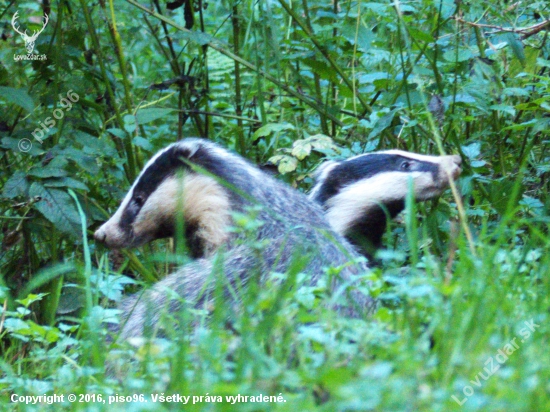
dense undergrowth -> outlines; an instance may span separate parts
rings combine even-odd
[[[1,404],[7,409],[44,410],[45,406],[11,402],[13,395],[64,395],[64,400],[45,407],[80,410],[358,410],[455,410],[550,411],[549,299],[550,293],[549,175],[550,47],[547,40],[548,2],[454,1],[372,2],[340,1],[238,1],[175,3],[124,1],[37,2],[0,0],[0,154],[1,210],[0,292]],[[462,155],[465,167],[457,186],[460,198],[447,192],[438,200],[408,208],[401,222],[391,226],[378,268],[365,275],[381,308],[369,319],[347,319],[326,308],[331,296],[325,288],[304,287],[300,276],[293,278],[287,293],[272,293],[276,285],[252,285],[242,311],[228,328],[229,309],[220,304],[207,322],[200,310],[182,313],[181,327],[165,340],[106,343],[102,321],[116,318],[116,301],[170,273],[185,257],[172,255],[169,241],[121,252],[108,251],[86,238],[111,214],[146,160],[166,144],[188,136],[209,137],[261,165],[276,164],[280,177],[304,192],[311,186],[311,171],[325,158],[342,158],[379,149],[399,148],[422,153],[454,153]],[[50,22],[36,38],[34,53],[48,58],[29,62],[13,57],[27,54],[23,40],[11,24],[17,10],[19,31],[40,30],[45,12]],[[162,395],[190,396],[186,406],[160,401]],[[225,397],[270,395],[275,403]],[[245,219],[242,230],[255,226]]]

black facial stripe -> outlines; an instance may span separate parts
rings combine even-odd
[[[190,254],[192,258],[196,259],[204,257],[204,250],[205,246],[204,241],[198,234],[199,227],[196,223],[190,222],[186,222],[185,227],[185,233],[186,245]]]
[[[419,160],[405,156],[390,154],[376,153],[362,156],[346,161],[342,162],[329,172],[318,193],[316,200],[324,204],[332,197],[336,195],[343,188],[360,180],[369,178],[381,173],[390,172],[401,172],[406,173],[416,171],[427,172],[431,173],[434,181],[437,181],[439,170],[438,164]],[[407,161],[411,163],[410,169],[406,171],[399,168],[403,161]]]
[[[166,178],[175,174],[178,169],[186,166],[179,158],[188,158],[191,153],[189,149],[173,146],[168,150],[161,154],[144,172],[139,179],[133,190],[132,197],[122,214],[120,224],[121,227],[129,229],[135,220],[142,206],[152,194]],[[135,200],[138,195],[141,199],[141,206],[136,204]]]
[[[193,156],[193,162],[213,175],[218,177],[227,184],[237,186],[239,181],[249,181],[250,179],[249,174],[246,167],[242,167],[243,160],[232,156],[223,157],[222,159],[214,154],[207,148],[201,147]]]
[[[384,204],[385,211],[381,206],[376,206],[367,213],[360,215],[357,220],[353,221],[346,233],[346,238],[353,244],[357,246],[362,250],[372,253],[381,246],[381,241],[386,229],[387,221],[392,219],[400,213],[404,209],[405,205],[404,200],[397,200]],[[389,219],[386,214],[386,211],[389,215]]]

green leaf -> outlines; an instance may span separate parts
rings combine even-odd
[[[331,137],[321,134],[317,134],[311,136],[307,139],[310,143],[314,149],[321,150],[326,150],[337,149],[337,147],[334,143]]]
[[[466,61],[471,59],[475,56],[474,55],[469,49],[465,48],[459,48],[458,52],[458,54],[456,49],[450,49],[444,53],[444,59],[450,62],[455,62],[455,60],[459,62],[461,62]]]
[[[164,117],[168,115],[174,111],[174,109],[164,108],[148,108],[146,109],[142,109],[138,111],[136,115],[138,124],[145,124]]]
[[[267,136],[273,133],[276,133],[285,130],[293,130],[296,128],[292,124],[288,123],[269,123],[264,126],[260,127],[253,135],[253,140],[255,141],[261,137]]]
[[[310,154],[311,152],[312,147],[310,143],[306,140],[299,140],[294,142],[291,154],[300,160],[302,160]]]
[[[132,141],[132,143],[136,146],[140,147],[146,150],[151,151],[153,150],[153,145],[146,139],[140,136],[136,136]]]
[[[516,112],[515,108],[513,106],[502,104],[496,104],[498,105],[493,105],[489,107],[492,110],[503,112],[507,113],[513,116],[515,116]]]
[[[97,163],[96,158],[86,155],[81,151],[72,147],[64,150],[63,154],[69,159],[75,162],[77,166],[81,168],[86,171],[92,175],[97,175],[99,172],[99,167]]]
[[[371,132],[368,137],[368,139],[372,139],[378,137],[384,130],[390,126],[394,117],[396,112],[394,111],[390,111],[392,112],[386,114],[379,118],[377,120],[372,131]]]
[[[523,205],[530,209],[534,209],[543,208],[544,204],[538,199],[525,195],[523,195],[523,197],[519,204]]]
[[[29,112],[33,112],[35,105],[33,100],[26,90],[22,89],[17,89],[9,87],[0,87],[0,97],[2,97],[6,100],[19,106]]]
[[[524,49],[522,42],[517,39],[516,35],[512,34],[514,33],[510,33],[506,36],[507,40],[508,44],[509,44],[514,55],[520,62],[523,68],[524,66],[525,68],[526,59]]]
[[[42,182],[46,187],[58,187],[71,188],[85,191],[89,191],[89,188],[83,183],[77,180],[70,177],[64,177],[57,179],[49,179]]]
[[[35,166],[27,173],[32,176],[41,178],[58,177],[63,177],[67,175],[67,172],[63,169],[55,167],[50,167],[46,166],[46,167]]]
[[[76,237],[80,237],[80,219],[72,200],[66,192],[60,190],[44,187],[41,183],[35,182],[30,187],[29,193],[30,197],[39,196],[43,199],[34,204],[34,207],[47,219],[55,225],[58,230]]]
[[[408,27],[408,31],[411,37],[415,39],[419,40],[423,42],[430,43],[434,42],[434,38],[427,32],[422,30],[419,30],[413,27]]]
[[[30,293],[25,298],[21,299],[17,299],[16,302],[20,303],[26,307],[30,306],[30,304],[34,303],[34,302],[42,300],[43,297],[47,295],[47,293],[43,293],[35,294]]]
[[[124,130],[117,128],[112,128],[105,130],[114,136],[120,138],[120,139],[124,139],[126,137],[126,133]]]
[[[469,159],[473,159],[479,156],[480,154],[481,144],[478,142],[474,142],[469,145],[465,146],[462,146],[462,151],[465,156]]]
[[[335,70],[323,61],[318,60],[311,58],[309,59],[305,59],[301,60],[304,64],[311,68],[313,72],[319,75],[323,79],[333,81],[337,81],[338,77],[336,74]]]
[[[4,186],[2,196],[8,198],[14,198],[17,196],[24,196],[28,194],[29,184],[26,178],[26,174],[20,171],[17,171],[10,177]]]
[[[294,157],[286,155],[278,155],[270,158],[269,161],[272,163],[277,165],[280,173],[283,174],[291,172],[296,170],[298,164],[298,160]]]

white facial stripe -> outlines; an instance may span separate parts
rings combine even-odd
[[[443,188],[433,180],[431,173],[427,172],[412,172],[408,173],[398,172],[385,172],[366,179],[360,180],[342,189],[339,193],[328,200],[326,216],[331,226],[340,234],[345,234],[355,221],[363,217],[371,208],[394,201],[404,199],[409,190],[409,179],[413,179],[413,186],[416,198],[422,200],[435,196],[441,192]]]
[[[380,152],[378,152],[382,154],[397,155],[401,156],[415,160],[437,164],[441,163],[439,162],[446,156],[439,156],[425,155],[419,154],[398,150],[389,150]]]
[[[328,175],[340,162],[332,161],[326,161],[318,167],[318,168],[315,172],[313,177],[315,182],[319,183],[315,184],[309,195],[308,194],[309,199],[314,199],[322,186]]]
[[[439,164],[442,158],[447,156],[441,156],[423,155],[405,151],[393,149],[393,150],[380,151],[371,153],[363,154],[348,158],[344,161],[349,161],[355,159],[365,156],[367,156],[379,154],[396,155],[415,160],[437,164]]]

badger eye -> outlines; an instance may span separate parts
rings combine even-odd
[[[411,166],[411,162],[407,161],[403,161],[400,166],[400,169],[403,170],[407,171],[410,170]]]
[[[138,195],[138,196],[135,197],[134,200],[135,205],[139,207],[142,207],[144,202],[143,197]]]

